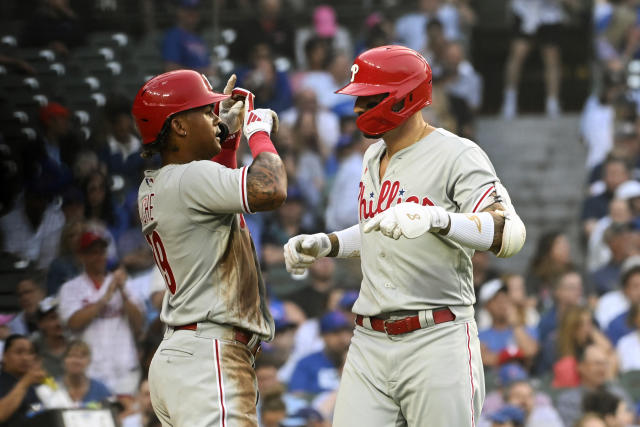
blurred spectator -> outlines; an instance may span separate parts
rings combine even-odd
[[[26,46],[43,47],[47,47],[53,50],[58,54],[63,55],[68,55],[71,48],[78,46],[84,42],[84,34],[83,23],[74,10],[70,7],[69,0],[39,0],[40,5],[30,17],[26,23],[23,31],[22,40],[22,44]]]
[[[514,22],[514,32],[509,55],[506,62],[505,94],[502,109],[502,117],[509,119],[513,118],[517,113],[517,94],[522,66],[530,50],[533,43],[540,44],[545,70],[544,74],[546,87],[546,112],[549,117],[558,117],[561,111],[559,99],[561,78],[561,61],[559,41],[562,36],[563,26],[567,19],[565,5],[576,7],[579,3],[575,0],[515,0],[510,4]]]
[[[15,334],[8,337],[5,343],[2,367],[0,373],[0,422],[3,426],[12,427],[22,426],[26,421],[26,417],[30,410],[39,405],[40,401],[35,391],[34,386],[42,382],[48,374],[35,362],[35,353],[32,343],[23,335]]]
[[[611,344],[603,333],[599,331],[593,321],[590,310],[586,307],[578,306],[571,306],[566,309],[556,333],[550,336],[544,348],[544,352],[551,352],[555,349],[554,357],[547,358],[553,362],[554,377],[552,386],[557,388],[574,387],[580,384],[578,360],[580,356],[588,346],[595,345],[608,357],[608,367],[607,378],[611,378],[615,375],[616,365],[616,357]]]
[[[630,427],[633,421],[633,414],[629,409],[625,401],[619,397],[605,390],[595,390],[583,396],[582,407],[584,412],[594,413],[603,418],[607,427]]]
[[[133,395],[137,389],[140,376],[135,337],[140,332],[143,325],[143,304],[132,295],[125,271],[121,268],[110,274],[106,271],[107,260],[106,256],[107,240],[99,230],[88,230],[83,233],[80,242],[81,257],[85,272],[63,285],[59,292],[60,304],[59,309],[62,320],[89,345],[93,356],[88,372],[90,376],[102,381],[116,394]],[[114,353],[112,349],[117,347],[118,351]]]
[[[489,252],[481,251],[476,251],[472,257],[473,275],[475,295],[479,295],[480,290],[483,284],[489,282],[489,281],[498,277],[500,273],[492,265],[492,258]]]
[[[311,407],[306,407],[300,409],[281,423],[281,427],[329,427],[328,423],[320,412]]]
[[[95,170],[81,183],[85,201],[85,216],[86,220],[99,224],[108,228],[110,236],[110,243],[114,244],[110,249],[109,259],[117,258],[115,242],[128,223],[126,215],[126,211],[119,206],[114,202],[112,193],[110,187],[110,177],[99,170]]]
[[[580,129],[581,137],[588,150],[586,162],[587,171],[604,161],[607,155],[613,146],[615,115],[614,103],[622,96],[626,87],[623,74],[607,72],[603,77],[602,86],[597,93],[592,94],[586,101],[582,114]]]
[[[76,340],[69,343],[65,350],[63,358],[64,364],[64,373],[58,377],[59,391],[70,404],[69,407],[85,407],[97,404],[104,401],[113,395],[105,384],[87,375],[87,370],[91,362],[91,351],[88,345],[84,341]]]
[[[629,311],[625,319],[628,323],[629,332],[622,336],[618,341],[616,346],[618,358],[620,362],[620,370],[622,373],[635,370],[636,371],[640,371],[640,332],[640,303],[634,303]]]
[[[268,391],[281,387],[278,377],[278,363],[271,352],[266,352],[256,359],[255,368],[256,378],[259,395],[261,400]]]
[[[58,300],[54,297],[47,297],[38,304],[37,316],[38,320],[38,332],[33,340],[33,343],[42,362],[42,366],[52,377],[56,378],[61,376],[63,372],[63,356],[67,347],[67,339],[59,316],[57,311],[58,305]]]
[[[538,351],[537,332],[533,327],[526,327],[518,315],[516,307],[508,296],[506,287],[499,278],[483,285],[479,297],[480,302],[489,312],[491,319],[491,327],[479,331],[478,336],[480,340],[483,364],[487,367],[493,367],[514,361],[531,361]]]
[[[247,56],[250,52],[256,40],[263,42],[269,45],[274,57],[294,58],[294,26],[286,16],[283,9],[281,0],[257,0],[257,8],[253,9],[249,20],[242,20],[236,31],[238,36],[233,47],[234,57],[242,63],[247,63]]]
[[[631,307],[640,304],[640,275],[636,274],[640,272],[640,267],[635,267],[622,277],[622,295],[626,301],[625,306],[629,307],[610,321],[606,329],[607,336],[611,341],[614,346],[617,344],[618,340],[636,328],[634,326],[635,322],[631,312]]]
[[[313,38],[325,40],[330,48],[335,52],[343,54],[347,57],[349,62],[353,57],[353,46],[350,34],[348,30],[338,24],[336,17],[336,13],[333,7],[326,5],[318,5],[313,11],[313,27],[308,26],[298,29],[295,36],[295,56],[298,69],[304,69],[309,66],[308,57],[306,53],[308,41]]]
[[[311,114],[315,119],[315,129],[322,130],[318,135],[320,144],[318,148],[323,158],[327,159],[330,155],[338,141],[340,134],[340,129],[339,120],[336,114],[323,108],[318,105],[317,99],[314,91],[310,89],[302,89],[296,94],[294,107],[283,112],[280,116],[281,123],[293,127],[299,122],[299,118],[306,113]]]
[[[17,284],[16,293],[21,310],[13,319],[9,324],[12,333],[28,336],[38,329],[38,316],[37,318],[38,305],[44,298],[46,294],[39,276],[34,275],[23,279]]]
[[[249,66],[241,68],[237,70],[237,85],[246,88],[255,94],[255,108],[269,108],[279,113],[293,106],[293,97],[291,85],[288,73],[276,68],[271,48],[267,43],[257,42],[252,48],[249,57]]]
[[[304,312],[307,318],[313,318],[318,317],[327,311],[330,292],[334,289],[335,279],[334,275],[335,271],[335,260],[330,258],[325,257],[326,259],[319,259],[309,267],[309,284],[291,294],[287,295],[286,300],[294,303],[300,307]]]
[[[548,337],[557,329],[559,321],[570,307],[581,305],[583,301],[583,284],[581,275],[576,270],[570,270],[561,274],[554,283],[553,288],[553,304],[542,316],[538,325],[538,335],[541,343],[546,343]]]
[[[632,216],[629,201],[617,197],[618,189],[616,192],[616,198],[612,199],[609,205],[609,211],[608,215],[598,220],[593,228],[588,240],[587,261],[587,268],[590,273],[606,266],[611,260],[612,255],[609,246],[605,240],[605,232],[614,224],[630,224],[632,220]],[[627,181],[618,188],[625,186],[629,183],[637,183],[634,181]]]
[[[638,252],[632,237],[632,230],[628,224],[619,224],[613,223],[607,229],[604,234],[603,240],[607,243],[611,253],[611,258],[608,264],[593,272],[589,277],[590,287],[599,296],[617,288],[619,283],[622,264],[629,256]]]
[[[281,381],[287,382],[290,375],[282,375],[286,367],[285,362],[287,362],[291,355],[295,344],[295,337],[298,326],[287,316],[284,305],[281,301],[271,299],[269,306],[270,311],[274,319],[275,329],[275,335],[272,341],[264,344],[264,352],[269,354],[270,357],[278,367],[279,371],[278,376]]]
[[[82,266],[79,258],[78,249],[79,240],[84,228],[84,221],[73,220],[66,222],[61,234],[60,245],[58,255],[51,263],[47,273],[46,283],[47,295],[55,295],[63,283],[80,274]]]
[[[56,102],[50,102],[45,106],[39,109],[39,120],[42,130],[38,143],[39,145],[38,150],[42,152],[35,155],[50,159],[55,165],[66,173],[70,171],[72,166],[76,160],[77,155],[81,147],[81,140],[77,133],[73,130],[69,109],[62,105]]]
[[[540,319],[540,316],[537,311],[535,305],[535,298],[527,297],[524,277],[518,274],[506,274],[502,276],[502,280],[507,289],[507,294],[511,301],[515,306],[520,322],[528,327],[537,327]]]
[[[358,55],[364,51],[373,48],[393,44],[394,36],[394,32],[393,21],[385,14],[376,11],[367,16],[364,22],[364,28],[361,36],[357,43],[354,55]]]
[[[126,417],[122,420],[122,427],[161,427],[161,424],[154,412],[151,403],[149,383],[145,378],[140,385],[136,401],[136,412]]]
[[[29,177],[23,193],[18,196],[12,210],[0,219],[0,233],[3,237],[2,242],[2,250],[34,263],[36,268],[44,270],[48,267],[57,254],[61,233],[65,220],[60,205],[54,198],[63,184],[63,178],[58,172],[49,168],[41,170],[41,175]]]
[[[492,422],[491,427],[525,427],[525,416],[524,411],[520,408],[515,406],[507,405],[498,411],[492,414],[487,418]]]
[[[634,179],[623,183],[616,189],[615,196],[618,199],[626,201],[630,210],[632,219],[631,221],[635,229],[640,224],[638,220],[640,217],[640,182]]]
[[[179,0],[176,12],[176,26],[166,31],[162,46],[162,56],[165,63],[165,71],[169,71],[186,68],[195,70],[207,75],[215,75],[212,65],[208,46],[196,33],[201,18],[200,5],[200,0]]]
[[[325,215],[325,230],[343,230],[357,223],[358,221],[357,203],[359,191],[359,184],[362,172],[363,155],[369,145],[368,141],[358,131],[357,133],[341,136],[336,146],[336,150],[339,163],[338,170],[328,193],[328,200]]]
[[[463,47],[459,42],[449,42],[444,50],[442,60],[442,72],[441,79],[444,89],[447,94],[451,112],[455,118],[457,126],[455,131],[461,136],[467,138],[473,138],[475,134],[474,129],[474,121],[475,115],[482,103],[482,81],[481,77],[475,70],[470,62],[466,59]]]
[[[141,228],[140,218],[138,212],[137,198],[138,194],[137,190],[131,190],[127,195],[122,209],[128,212],[128,222],[127,227],[123,229],[116,243],[120,261],[123,266],[130,274],[135,275],[146,271],[154,265],[153,253],[143,234],[140,232]]]
[[[431,67],[433,81],[437,83],[444,77],[444,70],[443,63],[446,51],[449,43],[445,36],[443,25],[438,19],[433,19],[428,21],[426,28],[426,32],[428,37],[428,41],[426,46],[421,52]]]
[[[532,258],[527,279],[527,294],[534,295],[539,299],[539,305],[544,309],[548,308],[552,304],[551,293],[552,286],[559,276],[565,272],[572,269],[571,249],[569,241],[566,235],[559,231],[551,231],[543,234],[538,240],[536,250]]]
[[[277,388],[267,391],[262,397],[262,403],[260,411],[260,426],[265,427],[280,427],[282,422],[286,417],[286,407],[282,397],[283,390]]]
[[[603,165],[603,178],[605,189],[602,193],[586,198],[583,204],[581,218],[583,222],[583,229],[586,236],[590,235],[598,219],[607,215],[610,201],[611,201],[618,186],[631,178],[631,168],[627,161],[621,158],[608,156]]]
[[[437,19],[442,23],[445,35],[448,40],[461,40],[462,36],[461,25],[463,20],[470,24],[474,18],[469,8],[465,8],[465,2],[459,2],[460,6],[466,11],[461,15],[459,11],[453,3],[442,0],[416,0],[416,7],[417,11],[402,16],[395,22],[395,36],[398,43],[417,51],[422,51],[428,43],[426,31],[426,26],[430,20]]]
[[[562,421],[559,415],[552,405],[550,401],[541,401],[537,399],[533,388],[529,382],[525,381],[517,381],[510,385],[507,392],[507,403],[523,410],[525,417],[525,421],[523,425],[526,427],[536,427],[540,426],[551,427],[563,427]]]
[[[556,408],[562,419],[565,426],[571,426],[579,419],[582,412],[582,399],[588,392],[600,389],[609,391],[617,396],[622,398],[626,401],[630,401],[625,391],[617,385],[607,382],[610,370],[609,361],[606,353],[595,344],[591,344],[584,349],[579,355],[578,360],[578,368],[581,381],[581,386],[567,389],[558,394],[556,398]]]
[[[351,61],[347,55],[338,52],[330,55],[327,59],[327,63],[321,68],[315,69],[302,73],[300,86],[306,88],[314,90],[319,103],[322,107],[327,108],[341,117],[348,116],[353,116],[353,100],[346,95],[334,93],[347,84],[350,77],[350,67]],[[316,40],[311,38],[309,44]]]
[[[596,3],[594,9],[595,51],[597,60],[605,66],[605,72],[618,72],[624,69],[629,60],[633,58],[640,46],[640,37],[637,18],[637,7],[634,1],[607,1]]]
[[[599,325],[603,330],[607,330],[612,320],[625,313],[630,308],[629,294],[635,301],[640,290],[640,256],[632,256],[623,263],[621,271],[621,289],[615,289],[603,295],[598,301],[594,315]]]
[[[322,205],[325,182],[324,161],[320,144],[320,130],[312,112],[301,112],[296,122],[293,130],[295,139],[298,143],[293,147],[296,159],[295,190],[300,192],[309,210],[305,215],[304,219],[305,226],[316,226],[315,222],[322,218]],[[294,186],[290,184],[290,189],[294,190]]]
[[[110,97],[105,107],[105,113],[107,124],[107,131],[105,144],[99,152],[99,160],[106,165],[109,174],[113,178],[124,179],[124,191],[131,189],[138,189],[145,168],[144,159],[140,156],[141,148],[141,142],[135,132],[135,128],[131,112],[131,101],[123,96],[115,94]]]
[[[303,393],[312,395],[325,391],[337,390],[339,383],[340,374],[353,333],[353,325],[341,312],[333,311],[325,314],[320,320],[320,331],[325,345],[323,350],[305,357],[299,361],[291,377],[288,388],[292,392]]]

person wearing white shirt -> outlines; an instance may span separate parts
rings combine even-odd
[[[101,230],[88,230],[82,234],[79,245],[85,272],[64,284],[59,292],[59,310],[61,318],[72,331],[88,344],[93,355],[87,374],[105,383],[110,390],[119,395],[133,395],[137,389],[140,376],[140,370],[135,342],[135,336],[142,330],[144,307],[131,290],[125,270],[119,269],[109,274],[106,269],[107,262],[106,249],[108,243]]]
[[[616,348],[620,364],[619,368],[621,373],[636,370],[640,370],[640,304],[636,304],[630,308],[628,319],[632,319],[635,330],[622,337],[618,342]]]

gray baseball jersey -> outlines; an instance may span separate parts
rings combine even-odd
[[[266,294],[255,249],[242,215],[249,212],[246,187],[247,168],[230,169],[211,161],[195,161],[187,164],[165,166],[158,170],[147,171],[139,189],[138,204],[143,233],[153,250],[156,262],[163,275],[169,291],[165,293],[160,319],[168,325],[177,326],[206,321],[239,327],[257,334],[264,340],[272,339],[274,331],[273,320],[266,306]]]
[[[467,306],[475,303],[471,257],[474,251],[435,233],[426,233],[418,238],[393,240],[378,232],[364,233],[361,228],[367,220],[398,203],[411,202],[439,206],[450,212],[477,212],[486,202],[498,178],[488,157],[478,145],[469,140],[457,136],[443,129],[437,129],[419,141],[393,155],[382,180],[379,176],[381,158],[386,148],[384,141],[375,142],[365,153],[358,202],[359,221],[361,229],[361,260],[363,279],[359,296],[353,308],[354,313],[370,316],[401,310],[421,310],[445,306]]]

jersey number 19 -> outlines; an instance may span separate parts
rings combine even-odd
[[[151,246],[156,264],[161,272],[165,282],[171,294],[175,294],[176,290],[176,282],[167,258],[165,249],[159,234],[155,230],[149,235],[145,235],[146,239]]]

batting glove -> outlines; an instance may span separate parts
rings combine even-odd
[[[267,132],[270,135],[272,131],[277,133],[279,122],[277,114],[273,111],[269,109],[253,109],[254,103],[254,97],[252,93],[249,93],[244,104],[244,133],[247,139],[247,140],[255,133],[261,131]]]
[[[327,234],[323,233],[317,233],[312,235],[302,234],[291,238],[284,246],[284,254],[287,272],[296,275],[304,274],[306,269],[317,259],[325,256],[329,254],[331,250],[331,243]]]
[[[429,231],[436,232],[449,225],[449,217],[447,212],[443,208],[434,206],[422,206],[415,203],[409,202],[398,204],[376,216],[364,225],[363,230],[366,234],[372,231],[379,231],[386,236],[397,240],[401,236],[412,239],[420,236]]]
[[[244,105],[244,101],[251,92],[242,88],[234,88],[236,81],[236,76],[234,73],[229,79],[222,93],[232,96],[220,102],[218,114],[222,121],[226,124],[229,129],[229,134],[233,134],[237,132],[241,129],[243,123]]]

